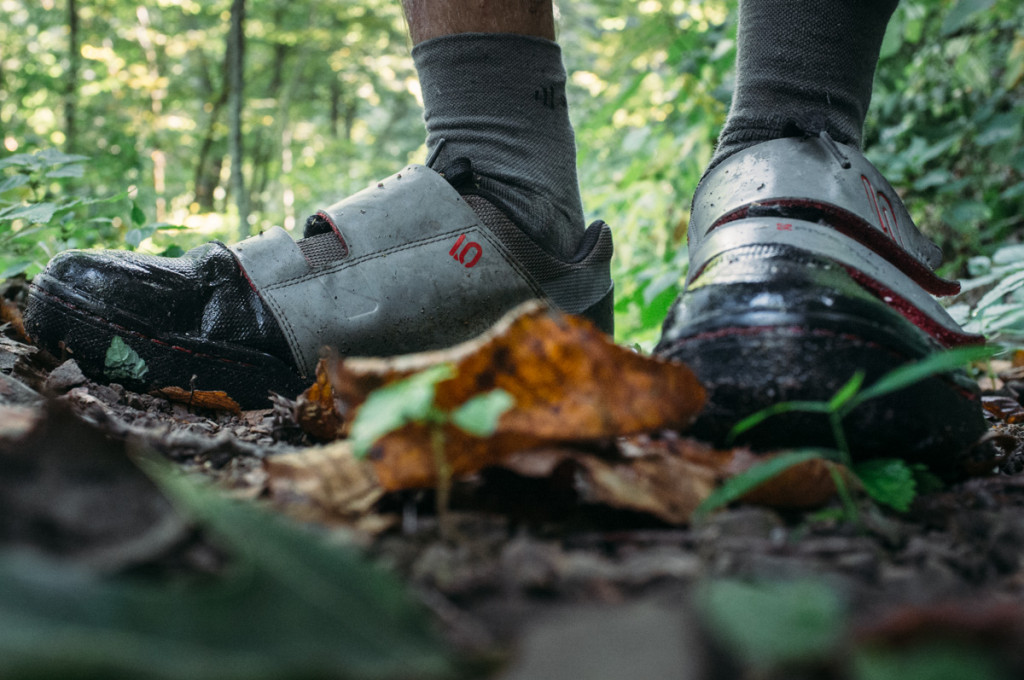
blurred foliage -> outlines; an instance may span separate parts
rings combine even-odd
[[[53,176],[37,169],[31,183],[8,185],[9,178],[25,172],[9,163],[0,179],[0,212],[42,203],[63,206],[41,223],[32,216],[0,213],[0,272],[37,271],[54,252],[67,247],[134,246],[153,252],[175,252],[213,237],[233,239],[233,201],[229,195],[225,55],[229,0],[159,0],[145,5],[99,0],[78,6],[77,59],[71,59],[67,0],[0,0],[7,29],[0,38],[0,159],[54,148],[91,159],[59,164],[84,171]],[[725,118],[732,90],[736,0],[582,0],[558,6],[559,34],[570,75],[569,95],[580,153],[580,179],[588,215],[611,223],[616,239],[617,326],[620,340],[650,346],[685,273],[689,202]],[[947,275],[964,275],[969,258],[989,256],[1018,236],[1024,197],[1024,6],[1015,0],[903,0],[887,33],[865,136],[869,155],[905,194],[912,214],[947,252]],[[249,4],[246,31],[245,169],[254,231],[276,224],[298,229],[306,215],[425,155],[419,95],[398,0],[270,0]],[[169,235],[167,225],[183,225],[189,229]]]

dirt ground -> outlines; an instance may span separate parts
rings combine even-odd
[[[650,516],[583,504],[537,480],[472,478],[455,486],[449,537],[439,538],[431,491],[389,494],[368,513],[381,521],[352,529],[337,519],[270,493],[266,461],[316,445],[298,430],[286,399],[271,408],[237,414],[205,410],[85,380],[73,362],[46,356],[20,340],[13,325],[3,324],[0,339],[0,444],[25,446],[35,473],[0,471],[0,505],[8,515],[0,524],[0,543],[35,549],[106,573],[218,572],[222,557],[148,490],[136,487],[129,474],[106,467],[90,468],[86,431],[162,455],[185,470],[204,473],[232,496],[256,499],[325,526],[364,547],[370,556],[400,574],[436,617],[450,642],[470,657],[498,659],[491,678],[603,678],[872,677],[947,677],[914,672],[915,649],[964,649],[945,667],[957,674],[976,655],[995,664],[975,677],[1021,677],[1024,673],[1024,476],[1010,473],[1015,466],[919,496],[905,515],[862,503],[860,523],[844,522],[827,512],[789,512],[745,505],[722,511],[694,525],[671,526]],[[728,624],[716,624],[715,583],[824,583],[843,612],[841,639],[822,653],[758,661],[755,643],[732,640]],[[1010,461],[1021,459],[1023,427],[999,422],[993,430]],[[792,638],[807,634],[806,622],[787,628],[787,612],[771,621],[772,600],[761,633]],[[885,673],[862,661],[865,648],[902,652]],[[25,287],[10,281],[2,292],[7,301],[22,305]]]

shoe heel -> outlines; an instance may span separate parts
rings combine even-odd
[[[596,324],[600,330],[610,335],[614,335],[614,286],[602,297],[602,298],[579,314]]]

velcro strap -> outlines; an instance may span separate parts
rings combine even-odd
[[[295,279],[310,272],[310,267],[300,248],[283,228],[275,226],[257,236],[246,239],[230,247],[237,258],[247,278],[258,292],[271,285],[281,281]]]
[[[822,219],[905,270],[912,261],[931,273],[941,262],[941,250],[917,229],[894,189],[857,149],[823,138],[785,138],[762,143],[730,156],[703,179],[694,198],[693,212],[688,235],[691,250],[702,247],[704,240],[721,226],[768,209],[793,218]],[[910,272],[918,284],[937,294],[956,293],[955,284],[934,277],[921,277],[919,272]]]

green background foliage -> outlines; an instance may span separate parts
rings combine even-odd
[[[237,239],[235,203],[230,187],[228,84],[225,51],[231,5],[230,1],[163,0],[142,4],[111,0],[89,2],[0,0],[6,29],[0,37],[0,165],[0,267],[0,274],[36,273],[53,253],[65,248],[110,246],[173,254],[210,238]],[[569,74],[569,95],[579,148],[580,179],[588,217],[609,221],[616,237],[617,322],[620,340],[649,346],[686,270],[685,236],[691,198],[728,109],[732,89],[736,18],[735,0],[583,0],[558,6],[559,33]],[[418,89],[398,0],[271,0],[247,3],[242,157],[252,232],[277,224],[299,232],[306,215],[426,155]],[[914,217],[947,252],[946,275],[966,275],[968,262],[1017,240],[1024,200],[1024,6],[1015,0],[904,0],[886,35],[866,137],[868,154],[903,192]],[[87,156],[89,161],[42,162],[33,170],[12,161],[45,149]],[[43,202],[56,210],[26,215],[19,210]],[[69,7],[76,7],[77,29],[72,33]]]

